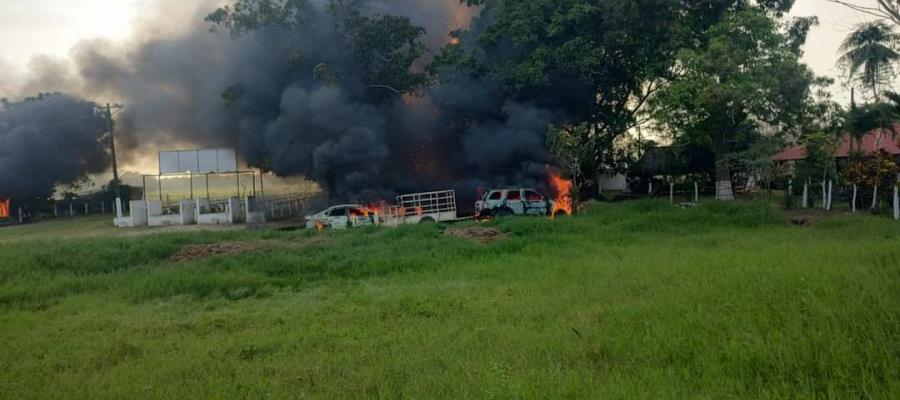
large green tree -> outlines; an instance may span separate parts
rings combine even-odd
[[[676,77],[675,59],[680,48],[704,45],[708,28],[733,11],[759,7],[779,15],[789,10],[794,0],[768,0],[755,2],[758,6],[743,0],[727,0],[711,2],[707,0],[528,0],[464,0],[470,4],[482,5],[483,9],[470,31],[456,33],[459,42],[445,48],[436,58],[431,68],[440,81],[451,79],[461,72],[491,84],[497,97],[536,104],[551,109],[564,110],[568,117],[567,126],[587,126],[591,158],[580,164],[595,171],[583,171],[585,176],[596,176],[596,170],[616,165],[615,144],[620,137],[647,120],[640,114],[650,100]]]
[[[730,13],[719,23],[707,30],[708,39],[703,46],[682,49],[677,59],[678,77],[659,94],[652,103],[654,116],[661,128],[678,140],[704,145],[712,150],[717,161],[716,176],[717,185],[726,196],[731,189],[731,169],[726,156],[744,147],[764,131],[780,134],[797,133],[807,123],[812,97],[811,87],[816,81],[816,76],[800,61],[801,53],[797,41],[805,39],[805,33],[792,31],[784,32],[772,15],[760,9],[749,8]]]

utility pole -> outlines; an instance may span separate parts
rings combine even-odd
[[[113,124],[112,119],[111,106],[108,102],[106,105],[106,116],[110,138],[111,153],[112,159],[113,179],[118,191],[119,177],[117,166],[116,148]]]

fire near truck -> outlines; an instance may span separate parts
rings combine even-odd
[[[331,207],[319,213],[306,217],[306,227],[312,229],[322,229],[326,228],[343,229],[369,225],[382,225],[395,227],[400,225],[409,224],[449,222],[458,220],[456,196],[455,191],[451,190],[410,194],[398,196],[395,205],[380,205],[374,206],[352,205],[343,205]]]

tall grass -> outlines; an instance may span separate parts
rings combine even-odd
[[[254,231],[52,240],[26,240],[2,244],[4,256],[0,274],[0,398],[232,398],[239,397],[396,398],[899,398],[900,382],[900,224],[868,216],[836,217],[806,228],[791,227],[779,212],[757,203],[712,203],[687,210],[662,202],[644,201],[614,205],[598,204],[573,219],[510,218],[484,225],[505,231],[506,239],[487,245],[443,236],[444,226],[430,225],[326,233]],[[167,260],[184,245],[228,241],[263,242],[258,251],[178,263]]]

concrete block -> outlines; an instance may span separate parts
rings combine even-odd
[[[120,227],[127,227],[148,226],[148,221],[147,208],[144,201],[130,201],[130,208],[131,212],[129,215],[115,218],[114,221],[115,226]],[[122,214],[121,205],[121,199],[117,203],[117,215]]]

